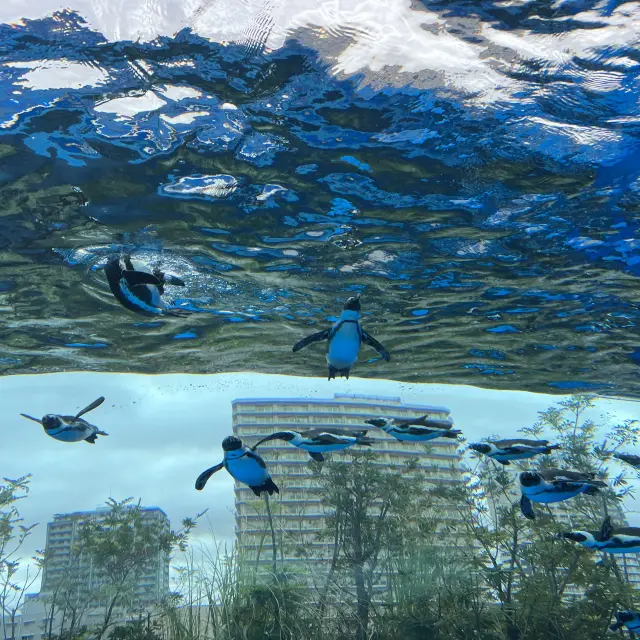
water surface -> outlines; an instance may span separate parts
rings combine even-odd
[[[71,370],[196,373],[238,371],[324,375],[322,346],[291,354],[293,342],[333,321],[346,297],[361,291],[367,329],[393,353],[388,364],[366,349],[353,374],[416,382],[442,382],[550,392],[590,391],[637,396],[639,363],[640,188],[639,133],[640,5],[636,2],[322,2],[172,2],[168,0],[115,4],[84,0],[72,10],[54,0],[38,0],[27,7],[12,2],[0,9],[0,184],[0,371],[13,373]],[[195,312],[188,319],[148,319],[126,312],[111,296],[101,269],[108,257],[125,250],[182,276],[187,288],[168,287],[167,297]]]

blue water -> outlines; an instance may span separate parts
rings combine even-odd
[[[324,376],[324,357],[299,357],[289,349],[302,336],[329,326],[348,296],[361,291],[365,325],[393,354],[389,364],[365,352],[353,375],[563,392],[574,390],[637,395],[640,252],[639,11],[633,2],[391,2],[375,10],[366,2],[329,3],[292,0],[262,4],[227,1],[197,5],[160,0],[105,12],[98,1],[83,0],[74,12],[51,0],[38,0],[26,9],[0,8],[0,143],[0,370],[11,373],[79,369],[122,371],[257,371]],[[116,304],[101,270],[109,256],[125,250],[178,274],[188,286],[166,288],[172,303],[194,312],[189,318],[144,321]]]

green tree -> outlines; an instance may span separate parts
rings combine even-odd
[[[332,589],[338,594],[338,599],[348,598],[349,590],[335,580],[337,574],[346,572],[351,574],[356,595],[355,638],[362,640],[368,639],[373,590],[380,577],[380,566],[387,561],[387,557],[403,544],[408,523],[416,509],[416,497],[422,493],[423,481],[416,464],[411,461],[402,472],[387,469],[377,463],[378,457],[370,452],[349,452],[347,461],[327,462],[315,475],[316,482],[322,489],[322,502],[326,511],[326,528],[321,537],[333,543],[333,556],[325,587],[321,596],[320,610],[323,614]]]
[[[14,480],[3,478],[3,482],[0,486],[0,614],[2,618],[2,628],[5,638],[13,638],[16,626],[16,616],[24,601],[26,593],[38,578],[39,572],[39,564],[35,571],[28,566],[20,576],[22,559],[19,555],[22,546],[37,524],[26,526],[15,503],[27,496],[29,490],[30,474]]]
[[[517,473],[523,469],[555,466],[593,472],[605,479],[607,472],[606,462],[612,450],[636,442],[636,434],[629,422],[609,427],[605,441],[599,445],[596,439],[601,427],[585,417],[586,411],[594,406],[593,398],[576,395],[541,413],[537,424],[522,430],[527,436],[552,438],[563,446],[553,454],[502,467],[490,460],[481,459],[471,471],[476,481],[451,487],[440,487],[433,492],[445,503],[456,506],[467,542],[466,546],[470,563],[486,585],[488,595],[499,602],[497,623],[504,637],[510,640],[533,640],[541,637],[557,640],[601,638],[615,608],[632,606],[636,595],[630,585],[622,579],[615,563],[596,565],[594,555],[581,547],[558,539],[555,534],[568,528],[567,522],[562,522],[563,505],[551,509],[537,505],[538,518],[532,524],[519,513]],[[620,514],[620,498],[627,492],[624,473],[615,477],[615,487],[602,491],[599,497],[577,496],[567,506],[573,514],[571,528],[599,529],[605,513]],[[571,593],[585,592],[585,597],[575,598]]]

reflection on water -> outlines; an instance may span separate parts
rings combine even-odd
[[[391,351],[391,362],[361,360],[353,373],[411,381],[446,381],[535,390],[585,390],[633,395],[639,361],[637,284],[640,266],[638,231],[638,4],[633,2],[469,3],[348,2],[340,4],[289,0],[278,3],[155,1],[124,6],[84,0],[71,11],[50,0],[17,9],[14,2],[0,8],[0,252],[0,367],[8,373],[78,369],[158,372],[243,370],[322,375],[325,365],[317,352],[296,358],[290,348],[302,336],[328,327],[349,295],[363,293],[365,328]],[[101,268],[114,253],[127,251],[183,278],[186,288],[166,287],[174,304],[196,312],[181,320],[138,318],[118,306],[109,291]]]

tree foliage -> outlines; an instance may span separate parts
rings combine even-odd
[[[25,525],[18,509],[17,503],[26,497],[29,491],[30,474],[14,480],[5,478],[0,486],[0,616],[2,620],[2,630],[5,637],[13,637],[16,624],[16,617],[28,590],[38,577],[39,573],[37,558],[32,559],[36,561],[35,570],[28,566],[21,571],[23,559],[19,556],[20,550],[26,540],[38,524]]]

